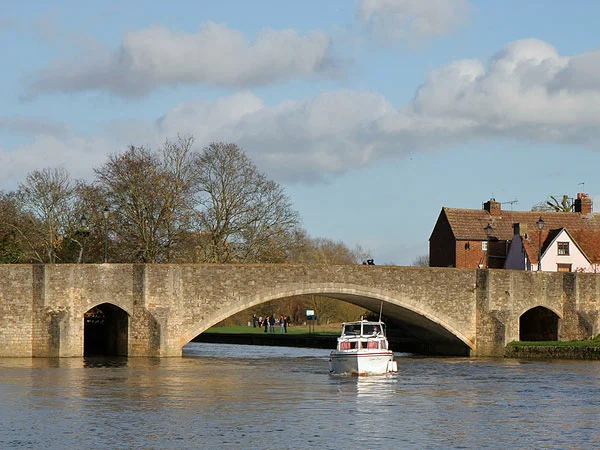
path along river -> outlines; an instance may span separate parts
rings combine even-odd
[[[189,343],[182,358],[157,359],[135,358],[121,360],[47,359],[0,359],[0,448],[63,449],[133,448],[146,449],[479,449],[587,449],[600,447],[600,363],[583,361],[541,361],[453,358],[420,358],[398,355],[399,371],[397,375],[359,378],[329,376],[327,368],[327,350]]]

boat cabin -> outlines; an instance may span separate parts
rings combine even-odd
[[[362,322],[342,323],[342,334],[338,340],[338,346],[339,350],[381,349],[387,349],[388,347],[385,337],[383,323],[379,322],[374,322],[360,321]]]
[[[343,323],[343,330],[342,334],[347,336],[358,335],[368,335],[372,336],[383,335],[383,329],[381,323],[371,323],[358,322],[354,323]]]

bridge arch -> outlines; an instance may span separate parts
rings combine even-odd
[[[550,308],[545,306],[535,306],[522,313],[519,317],[519,341],[557,341],[559,333],[559,321],[562,317],[557,312]]]
[[[536,308],[543,308],[548,310],[555,314],[559,319],[563,319],[563,313],[552,305],[545,305],[535,304],[523,308],[519,311],[518,316],[519,317],[523,316],[526,313]]]
[[[83,313],[83,356],[128,356],[129,324],[130,314],[121,307],[109,302],[96,304]]]
[[[471,350],[475,349],[475,343],[465,335],[451,319],[442,313],[420,307],[407,296],[399,296],[386,290],[348,284],[324,283],[298,285],[260,291],[246,298],[241,298],[233,304],[228,305],[211,315],[210,320],[196,322],[181,333],[178,344],[180,349],[195,337],[220,322],[237,313],[267,302],[288,297],[302,295],[320,295],[351,303],[373,311],[379,311],[380,302],[384,302],[383,310],[387,317],[404,320],[428,328],[433,328],[459,340]]]

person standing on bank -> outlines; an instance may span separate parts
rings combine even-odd
[[[284,333],[285,323],[285,319],[283,315],[281,315],[279,320],[280,332],[281,334]]]
[[[274,316],[270,316],[269,321],[270,332],[272,333],[276,332],[274,331],[275,327],[275,318]]]
[[[264,332],[267,333],[268,331],[269,325],[269,321],[270,319],[268,315],[264,320]]]

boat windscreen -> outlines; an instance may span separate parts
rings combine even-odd
[[[343,334],[346,335],[355,335],[360,334],[360,325],[350,324],[345,324],[344,327]]]
[[[382,333],[381,326],[379,325],[365,325],[363,329],[363,335],[371,335],[375,336],[380,334]]]

